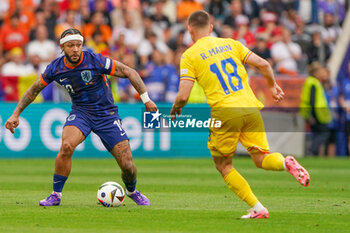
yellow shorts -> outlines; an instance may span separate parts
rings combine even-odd
[[[259,109],[253,110],[243,115],[236,114],[234,109],[212,109],[211,117],[221,121],[221,128],[209,128],[208,148],[210,149],[213,156],[232,156],[236,150],[238,142],[239,140],[245,148],[250,152],[258,152],[269,153],[269,147],[262,118]]]

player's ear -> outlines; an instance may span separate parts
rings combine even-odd
[[[188,24],[187,28],[190,34],[192,34],[192,27],[189,25]]]
[[[213,30],[213,24],[210,24],[210,30],[209,28],[210,32],[209,30],[210,34]]]

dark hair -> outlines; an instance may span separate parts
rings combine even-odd
[[[77,34],[82,35],[80,31],[74,28],[68,28],[70,29],[66,29],[61,35],[60,39],[64,38],[66,35],[73,35]]]
[[[208,26],[210,22],[210,17],[208,13],[202,10],[199,10],[194,12],[189,16],[188,21],[188,25],[192,26],[193,27],[197,27],[202,28]]]
[[[10,19],[16,18],[19,19],[20,17],[20,13],[17,11],[15,11],[10,17]]]

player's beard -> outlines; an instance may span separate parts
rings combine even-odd
[[[72,61],[72,60],[69,55],[65,53],[65,55],[67,59],[70,63],[74,65],[78,64],[81,59],[81,55],[83,54],[80,54],[78,59],[76,60],[78,61]]]

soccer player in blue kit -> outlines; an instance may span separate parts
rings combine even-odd
[[[67,89],[72,99],[72,110],[66,120],[62,134],[62,143],[55,162],[55,169],[53,179],[53,192],[49,197],[39,202],[40,206],[55,206],[60,205],[63,187],[71,171],[71,166],[72,156],[75,149],[89,134],[92,131],[98,135],[106,148],[114,157],[121,169],[121,176],[125,186],[126,194],[139,205],[151,205],[147,197],[136,190],[136,182],[137,170],[133,161],[128,139],[126,133],[122,127],[117,106],[115,106],[108,80],[105,75],[111,75],[123,78],[128,78],[135,89],[136,89],[145,105],[147,111],[157,111],[157,107],[153,101],[149,98],[146,88],[142,80],[136,71],[119,62],[91,52],[82,51],[83,43],[83,38],[80,32],[76,29],[67,29],[62,33],[60,41],[60,46],[65,55],[56,59],[48,65],[45,71],[33,84],[25,93],[18,103],[12,115],[5,124],[5,127],[13,133],[15,128],[19,125],[19,116],[21,113],[50,82],[55,81]]]

